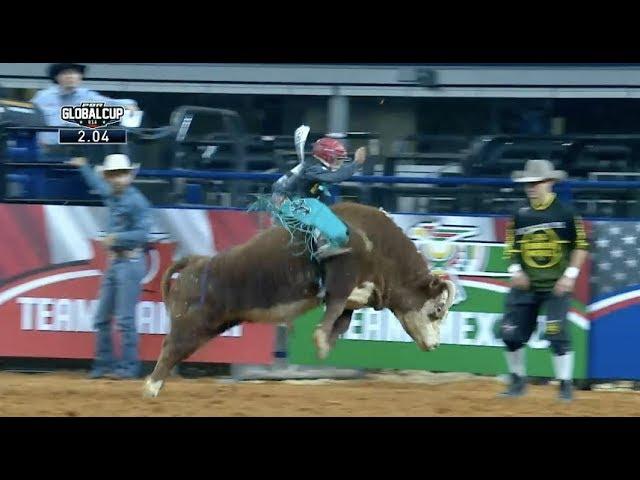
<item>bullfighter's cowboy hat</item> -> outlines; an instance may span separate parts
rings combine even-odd
[[[128,170],[133,171],[138,170],[141,164],[137,163],[131,164],[130,160],[128,156],[124,154],[112,154],[105,157],[103,165],[96,166],[95,168],[98,173],[102,173],[110,171]]]
[[[525,170],[521,171],[516,171],[512,173],[512,181],[519,183],[539,182],[547,180],[561,181],[567,178],[567,172],[560,170],[555,170],[553,164],[549,160],[539,159],[535,159],[526,161]]]
[[[73,63],[54,63],[49,66],[47,71],[49,78],[53,81],[57,83],[56,76],[63,71],[68,70],[73,70],[78,72],[83,75],[84,75],[87,67],[85,65]]]

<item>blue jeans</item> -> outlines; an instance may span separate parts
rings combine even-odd
[[[141,254],[136,258],[126,258],[113,260],[104,275],[100,292],[100,297],[94,322],[97,333],[94,369],[103,370],[111,370],[116,369],[126,374],[138,375],[140,371],[140,363],[138,353],[138,336],[135,319],[135,310],[142,288],[141,281],[146,273],[145,256]],[[115,316],[116,325],[121,335],[122,347],[121,351],[122,357],[118,363],[114,361],[111,327],[111,316]]]

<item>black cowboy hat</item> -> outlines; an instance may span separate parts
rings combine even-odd
[[[78,72],[83,75],[86,70],[86,66],[81,64],[71,63],[57,63],[51,64],[48,68],[48,74],[51,79],[56,83],[56,78],[59,73],[66,70],[74,70]]]

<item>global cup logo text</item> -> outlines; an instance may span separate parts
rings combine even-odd
[[[121,106],[107,106],[103,103],[88,103],[84,102],[79,106],[63,106],[61,109],[61,119],[70,122],[75,123],[83,127],[94,129],[107,126],[112,124],[119,123],[125,113],[125,108]]]

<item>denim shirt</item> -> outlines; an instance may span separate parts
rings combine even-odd
[[[130,186],[118,195],[114,194],[109,183],[100,176],[88,165],[84,165],[79,169],[85,180],[90,187],[98,191],[109,211],[107,234],[115,234],[115,240],[112,246],[112,250],[127,250],[137,248],[143,248],[147,243],[151,227],[151,208],[148,201],[137,188]]]

